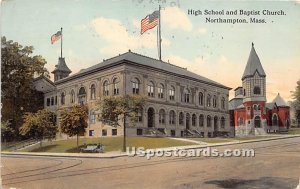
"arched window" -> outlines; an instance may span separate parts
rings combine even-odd
[[[272,119],[272,126],[278,126],[278,118],[277,114],[273,114]]]
[[[190,91],[187,89],[185,89],[183,93],[183,102],[188,103],[190,102]]]
[[[244,121],[242,117],[241,116],[238,120],[238,125],[240,126],[244,125]]]
[[[184,123],[184,116],[183,112],[180,112],[179,117],[179,125],[183,125]]]
[[[257,95],[260,95],[261,94],[261,90],[259,86],[255,86],[253,90],[253,93]]]
[[[211,97],[208,93],[207,98],[207,107],[211,107]]]
[[[216,115],[214,118],[214,128],[217,128],[218,126],[218,117]]]
[[[255,104],[254,103],[253,108],[256,112],[258,109],[257,110],[257,105]]]
[[[148,84],[147,91],[148,89],[148,96],[150,97],[154,97],[154,84],[151,80]]]
[[[107,80],[105,82],[104,80],[103,87],[103,96],[108,96],[109,94],[109,84]]]
[[[94,110],[91,110],[90,113],[90,123],[93,124],[96,122],[96,115]]]
[[[91,89],[91,99],[95,99],[96,97],[96,89],[95,84],[92,84],[91,87],[90,91]]]
[[[207,127],[211,127],[211,118],[208,114],[207,119]]]
[[[173,86],[171,86],[169,90],[169,99],[172,101],[176,100],[175,99],[175,87]]]
[[[71,90],[70,97],[71,97],[70,100],[71,103],[75,103],[75,94],[74,90]]]
[[[213,107],[216,108],[217,104],[217,98],[214,94],[213,99]]]
[[[159,84],[158,87],[158,98],[164,98],[164,86],[161,84]]]
[[[200,114],[199,119],[199,126],[202,127],[204,126],[204,118],[203,114]]]
[[[222,97],[221,102],[221,107],[224,111],[225,109],[225,99],[226,98]]]
[[[196,126],[196,115],[194,113],[192,116],[192,126]]]
[[[61,105],[64,105],[65,103],[65,93],[63,91],[61,94]]]
[[[86,99],[86,92],[84,87],[82,87],[79,89],[78,98],[80,100],[78,100],[81,105],[83,105],[85,103]]]
[[[225,128],[225,118],[223,117],[221,117],[221,128]]]
[[[202,107],[203,103],[203,93],[201,92],[199,92],[199,105],[201,105]]]
[[[116,78],[114,78],[113,81],[113,93],[114,95],[118,95],[119,93],[119,80]]]
[[[176,122],[176,116],[174,111],[172,109],[169,114],[169,123],[170,125],[174,125]]]
[[[162,108],[159,112],[159,123],[161,124],[165,124],[165,110],[163,109]]]
[[[140,82],[137,78],[135,78],[131,81],[132,83],[132,90],[133,94],[139,94],[139,90]]]

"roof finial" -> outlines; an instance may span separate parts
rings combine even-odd
[[[252,47],[254,47],[254,43],[252,41]]]

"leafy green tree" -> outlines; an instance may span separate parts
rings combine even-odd
[[[297,82],[297,87],[296,85],[295,91],[292,92],[292,96],[294,100],[292,104],[292,105],[295,110],[295,116],[298,121],[298,128],[300,125],[300,78]]]
[[[61,111],[61,115],[60,124],[61,132],[66,134],[71,137],[73,136],[77,136],[77,149],[79,145],[79,135],[85,132],[86,127],[87,129],[88,123],[87,124],[88,116],[88,110],[86,106],[79,105],[75,105],[69,108],[65,108],[62,110]]]
[[[11,125],[10,121],[5,121],[7,122],[2,122],[1,125],[1,142],[9,142],[14,140],[15,136],[15,132],[13,128],[12,127],[12,123]]]
[[[99,101],[98,105],[101,112],[99,118],[99,120],[106,124],[116,127],[116,126],[120,126],[120,120],[124,119],[123,120],[123,127],[124,131],[123,140],[123,151],[126,151],[126,126],[125,128],[127,118],[129,118],[130,124],[132,126],[135,124],[139,117],[146,102],[146,97],[145,97],[138,95],[127,95],[125,96],[113,96],[107,97],[100,101]]]
[[[11,120],[14,131],[18,132],[19,128],[22,124],[23,121],[22,118],[25,112],[35,112],[38,110],[43,108],[43,101],[42,94],[36,91],[33,86],[33,82],[34,76],[44,75],[49,77],[49,74],[45,67],[46,62],[44,58],[40,55],[32,56],[33,50],[33,46],[26,46],[24,47],[18,43],[11,40],[6,40],[6,38],[2,36],[1,41],[1,94],[1,100],[3,104],[1,111],[3,121]]]
[[[56,117],[55,113],[52,112],[47,109],[41,109],[43,110],[39,110],[35,113],[27,112],[23,117],[24,121],[22,126],[19,129],[20,134],[30,136],[28,137],[36,139],[40,141],[41,141],[40,144],[42,144],[42,140],[46,139],[50,140],[56,137],[56,134],[58,130],[58,128],[56,124]]]

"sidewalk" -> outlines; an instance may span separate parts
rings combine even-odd
[[[28,152],[1,152],[1,156],[5,155],[14,156],[20,156],[18,155],[27,156],[50,157],[55,157],[62,158],[66,157],[71,158],[113,158],[124,157],[128,156],[126,152],[116,151],[111,151],[113,152],[99,153],[50,153],[42,152],[38,153]],[[284,135],[286,136],[281,136],[269,138],[255,139],[243,141],[235,141],[220,143],[213,143],[213,144],[202,142],[198,142],[194,140],[178,138],[173,138],[176,140],[181,140],[193,142],[195,143],[195,145],[181,146],[172,147],[164,148],[159,148],[155,150],[159,150],[169,151],[176,150],[185,150],[202,148],[211,147],[223,146],[239,144],[248,143],[277,140],[289,138],[293,138],[300,137],[300,135]]]

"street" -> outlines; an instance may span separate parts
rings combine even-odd
[[[219,151],[226,149],[235,149],[250,148],[255,150],[255,157],[155,157],[148,161],[145,157],[132,157],[110,158],[101,159],[99,158],[68,158],[46,157],[12,156],[5,155],[1,157],[2,165],[1,171],[3,188],[42,189],[65,189],[70,188],[74,189],[81,188],[159,188],[201,188],[205,189],[218,188],[251,189],[265,188],[276,189],[295,189],[299,183],[300,173],[300,137],[286,139],[276,140],[261,142],[240,144],[217,147]]]

